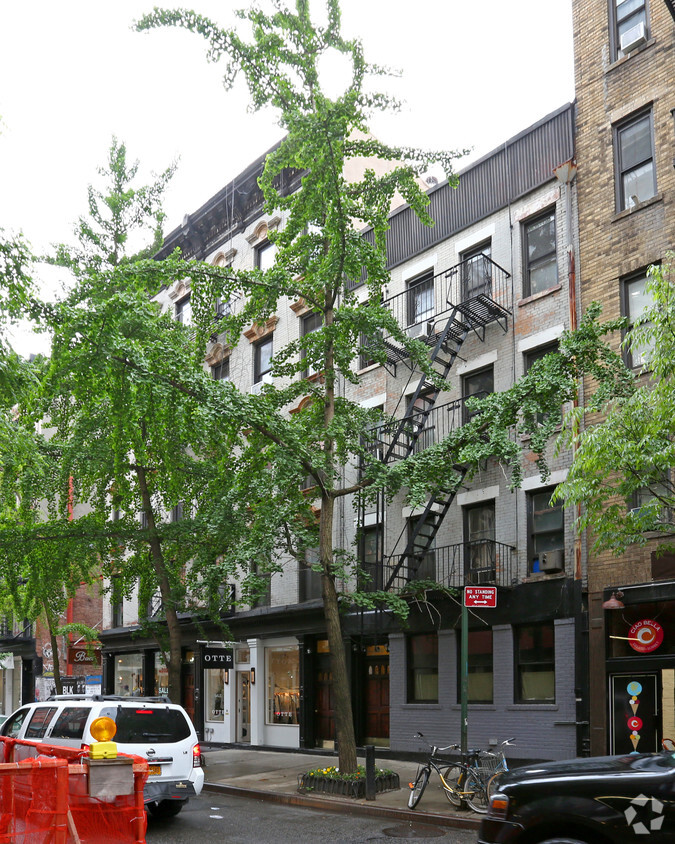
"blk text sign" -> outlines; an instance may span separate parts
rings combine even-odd
[[[497,604],[497,590],[496,586],[484,586],[480,587],[465,587],[464,592],[464,605],[467,607],[484,608],[495,608]]]

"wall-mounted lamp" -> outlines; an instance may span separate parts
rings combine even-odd
[[[252,685],[254,685],[256,681],[256,674],[255,669],[253,666],[250,670],[250,681]]]
[[[229,684],[229,671],[227,668],[224,672],[224,684],[227,685]]]
[[[620,599],[624,596],[622,591],[619,590],[611,593],[611,597],[606,601],[602,603],[602,608],[606,610],[623,609],[626,607]]]

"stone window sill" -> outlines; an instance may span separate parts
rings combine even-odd
[[[541,292],[540,292],[524,298],[517,302],[518,307],[522,307],[547,297],[561,290],[563,285],[558,284]]]
[[[658,193],[652,197],[629,208],[623,210],[617,213],[611,218],[611,222],[616,222],[631,216],[636,213],[655,204],[663,201],[663,193]]]

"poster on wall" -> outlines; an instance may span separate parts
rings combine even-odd
[[[655,752],[660,749],[658,738],[659,717],[658,692],[658,673],[645,674],[618,674],[610,676],[610,754],[644,753]]]

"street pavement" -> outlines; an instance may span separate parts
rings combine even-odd
[[[393,820],[449,826],[461,829],[477,830],[481,816],[469,810],[456,809],[447,799],[434,771],[417,809],[408,809],[409,782],[414,780],[418,766],[417,762],[405,761],[376,757],[376,767],[386,768],[399,774],[401,789],[376,795],[375,801],[343,797],[302,794],[298,792],[298,776],[310,770],[337,764],[337,756],[328,754],[312,754],[237,747],[222,749],[212,749],[202,746],[205,763],[205,790],[233,796],[252,797],[300,807],[317,808],[325,811],[384,817]],[[364,758],[359,757],[359,764],[365,764]]]

